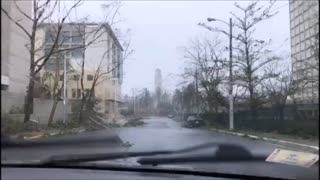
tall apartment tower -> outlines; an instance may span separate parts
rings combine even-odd
[[[289,0],[290,18],[291,45],[292,73],[293,71],[293,78],[296,80],[300,80],[304,78],[310,79],[314,79],[319,78],[319,67],[310,69],[310,67],[314,67],[319,66],[319,55],[316,54],[314,48],[319,45],[315,43],[317,42],[316,38],[320,38],[315,35],[319,34],[319,0]],[[318,83],[309,83],[304,87],[300,89],[295,98],[301,103],[311,103],[318,102],[319,94],[318,87]]]
[[[160,69],[156,69],[155,74],[155,82],[154,80],[155,84],[155,91],[157,91],[157,89],[160,89],[161,91],[162,87],[162,79],[161,70]]]

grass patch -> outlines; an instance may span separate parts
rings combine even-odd
[[[64,121],[58,121],[53,123],[48,126],[49,129],[54,129],[65,130],[73,128],[77,128],[81,127],[81,124],[78,122],[74,120],[70,120],[72,121],[69,121],[65,123],[62,122]]]

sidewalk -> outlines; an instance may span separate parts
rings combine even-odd
[[[319,150],[319,139],[305,139],[294,136],[286,135],[275,133],[254,132],[250,131],[238,131],[240,130],[235,131],[231,131],[223,129],[219,129],[211,128],[211,130],[217,131],[219,132],[228,134],[233,135],[245,137],[252,139],[258,140],[262,140],[278,144],[288,145],[290,146],[301,147],[302,149],[306,149],[306,148],[311,150],[314,152],[318,152]]]

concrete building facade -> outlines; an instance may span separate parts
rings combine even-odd
[[[102,101],[99,106],[101,112],[113,116],[119,114],[118,107],[121,100],[121,89],[123,74],[122,56],[123,50],[117,38],[108,24],[98,24],[94,23],[78,24],[65,24],[62,30],[62,39],[64,39],[61,47],[62,49],[66,48],[79,47],[85,44],[92,43],[83,50],[82,48],[76,48],[72,50],[69,50],[57,56],[52,56],[43,69],[40,74],[42,80],[47,74],[53,75],[57,69],[61,77],[59,83],[61,88],[63,81],[63,77],[64,59],[67,63],[67,98],[71,101],[80,100],[82,96],[80,79],[81,71],[81,64],[83,57],[85,62],[84,73],[84,89],[86,94],[91,89],[97,69],[101,67],[99,72],[104,74],[99,79],[95,87],[94,96]],[[49,46],[53,43],[50,39],[51,28],[54,24],[43,24],[39,31],[38,35],[40,36],[38,44],[41,45],[44,43]],[[42,83],[52,88],[54,83],[53,78],[48,78]],[[63,90],[60,94],[62,99],[63,96]],[[44,50],[42,55],[45,53]],[[59,65],[57,66],[57,61]]]
[[[22,95],[26,94],[26,89],[28,82],[29,71],[30,61],[30,55],[26,47],[27,44],[30,43],[30,39],[28,37],[15,23],[11,21],[3,11],[1,11],[1,90]],[[32,1],[19,1],[11,0],[9,1],[1,1],[1,6],[9,15],[14,21],[18,21],[27,31],[31,32],[32,21],[28,19],[18,11],[16,3],[22,11],[31,16],[32,10]]]
[[[319,74],[319,68],[309,68],[312,67],[319,66],[319,57],[315,53],[313,48],[319,44],[315,44],[316,36],[319,32],[319,0],[289,0],[290,18],[291,45],[292,73],[293,71],[293,78],[296,80],[301,80],[305,78],[310,79],[314,79],[318,78]],[[313,103],[318,102],[319,94],[319,87],[318,83],[308,83],[306,86],[302,87],[295,97],[299,103]]]

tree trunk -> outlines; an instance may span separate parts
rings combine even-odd
[[[250,96],[249,101],[249,109],[250,107],[249,111],[250,121],[252,123],[254,123],[256,116],[256,106],[253,89],[254,88],[250,87],[251,86],[249,82],[249,91]]]
[[[55,96],[53,104],[49,117],[48,122],[48,127],[53,121],[53,119],[56,108],[58,103],[58,99],[57,96]]]
[[[34,83],[35,77],[34,70],[35,72],[34,57],[34,53],[30,53],[30,74],[29,83],[27,89],[27,91],[24,104],[24,112],[25,116],[24,117],[24,123],[30,121],[30,117],[33,112],[34,100]],[[32,44],[31,50],[34,50],[34,46]]]
[[[28,85],[27,89],[27,93],[25,98],[24,107],[24,123],[30,121],[30,117],[33,112],[34,100],[34,82],[36,74],[34,73],[35,71],[35,36],[38,22],[35,20],[33,22],[32,29],[32,31],[30,39],[30,73],[29,71],[30,76]],[[36,20],[36,0],[33,0],[33,2],[34,10],[33,8],[34,14],[34,20],[35,18]]]
[[[79,111],[79,122],[82,122],[83,120],[83,113],[85,105],[84,107],[85,104],[85,101],[84,96],[81,101],[81,103]]]
[[[80,82],[82,94],[81,105],[79,111],[80,111],[79,114],[79,122],[82,122],[83,120],[83,112],[85,105],[85,99],[86,101],[84,94],[84,84],[83,80],[84,76],[84,58],[82,61],[81,73]]]
[[[33,112],[34,98],[33,100],[34,94],[34,77],[30,77],[28,86],[27,91],[26,98],[25,96],[24,111],[24,115],[25,113],[24,119],[24,123],[28,122],[30,119],[30,117]]]
[[[285,119],[284,112],[285,108],[285,104],[279,104],[278,109],[279,124],[281,129],[284,129],[284,123]]]

